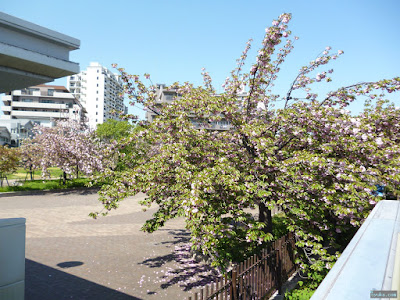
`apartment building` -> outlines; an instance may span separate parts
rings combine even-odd
[[[10,133],[10,144],[18,146],[19,141],[29,136],[34,124],[39,124],[48,127],[52,127],[55,121],[62,119],[72,119],[80,121],[85,121],[85,110],[78,100],[63,86],[47,85],[38,85],[6,93],[2,98],[3,106],[1,107],[3,114],[0,118],[0,126],[6,127]]]
[[[3,104],[2,108],[3,114],[0,119],[6,120],[15,119],[27,119],[39,124],[52,122],[58,119],[68,119],[83,120],[86,112],[80,103],[64,86],[46,85],[39,85],[6,93],[2,98]]]
[[[6,145],[10,145],[11,143],[11,136],[10,132],[6,126],[0,126],[0,146]]]
[[[165,84],[156,84],[156,91],[157,95],[156,104],[168,103],[172,103],[174,100],[178,100],[181,96],[174,90],[167,89]],[[204,126],[204,120],[198,119],[194,116],[190,119],[193,126],[197,128],[205,128],[211,130],[228,130],[231,126],[230,122],[222,117],[222,119],[218,121],[214,121],[207,123],[207,126]],[[146,120],[151,123],[157,116],[157,114],[150,110],[146,110]],[[243,90],[238,93],[238,101],[241,103],[247,94],[244,90]]]
[[[116,112],[120,112],[127,113],[127,106],[124,106],[122,92],[123,92],[122,81],[118,75],[113,73],[103,66],[96,62],[92,62],[85,71],[75,75],[69,76],[67,80],[68,89],[82,104],[86,108],[88,115],[88,123],[91,128],[95,129],[97,124],[101,124],[109,119],[120,120],[119,116]]]

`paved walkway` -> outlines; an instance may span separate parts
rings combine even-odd
[[[212,276],[207,266],[193,261],[188,249],[188,234],[184,229],[183,220],[179,219],[168,222],[166,227],[152,234],[147,234],[140,231],[141,226],[155,210],[144,212],[138,202],[145,195],[138,195],[122,202],[120,208],[114,211],[108,216],[94,220],[88,217],[88,213],[101,209],[101,205],[97,200],[97,194],[93,191],[66,192],[0,197],[0,218],[26,217],[26,300],[91,299],[185,299],[200,286],[206,283]]]

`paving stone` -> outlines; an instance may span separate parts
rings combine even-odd
[[[143,233],[140,228],[156,209],[143,212],[137,201],[144,198],[143,194],[126,199],[117,210],[113,211],[106,217],[100,217],[96,220],[91,219],[87,214],[102,208],[96,192],[92,190],[83,190],[29,195],[0,196],[0,218],[26,217],[26,300],[91,299],[186,299],[195,290],[216,276],[214,272],[205,264],[194,261],[188,248],[188,234],[184,229],[183,219],[171,220],[163,229],[151,234]]]

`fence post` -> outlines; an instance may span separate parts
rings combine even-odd
[[[237,300],[238,299],[237,288],[237,267],[235,264],[232,271],[231,285],[232,289],[231,290],[232,295],[231,299],[233,300]]]
[[[282,239],[278,239],[276,242],[275,246],[276,256],[276,268],[277,282],[277,286],[279,295],[282,295],[282,262],[281,258],[282,248]]]

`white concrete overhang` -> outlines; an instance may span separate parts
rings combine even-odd
[[[79,40],[60,33],[0,12],[0,93],[37,85],[43,83],[50,82],[55,79],[78,73],[79,73],[79,64],[69,61],[69,52],[73,50],[79,49],[80,44]]]
[[[377,204],[344,251],[311,298],[311,300],[331,300],[342,299],[361,300],[375,298],[372,294],[379,294],[379,291],[397,291],[397,295],[400,296],[399,268],[400,250],[397,246],[400,245],[399,241],[400,225],[400,201],[390,200],[382,200]]]

